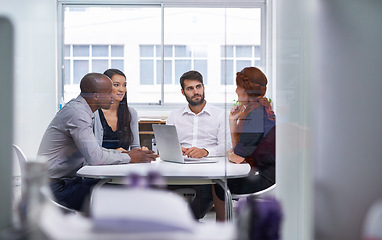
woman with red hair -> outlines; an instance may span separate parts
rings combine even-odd
[[[269,102],[264,96],[266,92],[267,78],[261,70],[255,67],[247,67],[236,74],[236,90],[239,104],[232,108],[230,112],[229,120],[232,142],[232,149],[226,152],[229,161],[238,164],[245,162],[250,164],[252,168],[250,175],[244,178],[229,179],[227,183],[231,193],[238,194],[245,194],[257,192],[267,188],[275,184],[275,116],[272,110]],[[224,220],[224,205],[219,204],[219,200],[224,200],[224,191],[219,187],[215,187],[216,194],[219,199],[214,198],[217,215],[217,220]],[[221,210],[218,209],[221,205]]]

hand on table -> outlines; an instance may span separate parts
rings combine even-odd
[[[204,157],[208,155],[208,151],[206,149],[202,149],[195,147],[187,148],[181,147],[183,155],[187,156],[191,158],[200,158]]]
[[[127,153],[128,151],[121,147],[114,150],[121,151],[123,153]]]
[[[130,163],[148,163],[152,161],[155,161],[158,156],[157,154],[154,154],[154,152],[149,150],[143,150],[139,148],[135,148],[128,152],[127,152],[131,158]]]
[[[228,151],[227,150],[226,154],[229,161],[233,163],[239,164],[243,162],[244,162],[245,158],[242,157],[235,154],[232,149]]]

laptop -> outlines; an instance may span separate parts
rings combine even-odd
[[[175,126],[171,125],[152,124],[153,129],[158,151],[159,151],[160,159],[166,161],[185,164],[194,163],[211,163],[218,162],[218,158],[211,158],[207,157],[201,158],[188,158],[187,156],[183,156],[180,144],[178,138],[177,131]]]

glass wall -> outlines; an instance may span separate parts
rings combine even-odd
[[[213,140],[220,145],[215,156],[223,157],[220,176],[226,176],[229,162],[226,157],[226,152],[231,149],[231,136],[228,121],[229,111],[237,100],[235,75],[245,67],[254,66],[260,68],[268,76],[267,55],[265,3],[243,6],[232,1],[228,6],[220,3],[212,4],[183,5],[174,3],[170,6],[159,4],[135,5],[137,4],[110,5],[106,3],[88,4],[62,4],[62,42],[59,46],[62,50],[62,65],[60,65],[59,81],[62,87],[61,100],[66,102],[78,95],[80,90],[79,83],[82,77],[89,72],[102,72],[109,68],[118,68],[125,73],[127,81],[127,100],[130,107],[134,107],[138,113],[140,127],[147,125],[147,118],[158,120],[162,123],[170,122],[169,114],[177,108],[184,110],[190,100],[182,94],[179,79],[183,73],[194,69],[203,75],[205,98],[209,104],[220,107],[204,125],[196,114],[190,113],[195,118],[187,123],[181,122],[182,128],[193,132],[192,143],[180,140],[181,146],[202,148],[195,136],[216,135]],[[155,140],[150,129],[140,132],[141,146],[149,146],[153,150]],[[267,97],[271,97],[272,78],[268,78],[268,88]],[[227,182],[219,178],[221,185]],[[148,125],[154,123],[149,120]]]

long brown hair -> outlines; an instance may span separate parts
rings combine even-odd
[[[118,107],[117,114],[118,119],[117,124],[117,133],[119,141],[121,146],[125,145],[127,148],[131,145],[133,141],[133,137],[130,125],[131,121],[131,114],[127,103],[126,92],[123,98],[120,102]],[[121,71],[117,69],[109,69],[104,72],[104,75],[108,76],[110,79],[115,75],[120,75],[124,77],[126,80],[126,78],[125,74]]]
[[[244,121],[249,113],[254,109],[259,107],[264,104],[260,99],[265,95],[266,91],[267,79],[264,73],[259,69],[255,67],[246,67],[241,71],[236,73],[236,85],[239,87],[244,89],[249,98],[248,104],[245,104],[245,109],[240,113],[239,118],[238,127],[236,132],[234,135],[236,142],[238,142],[241,134],[244,123]]]

